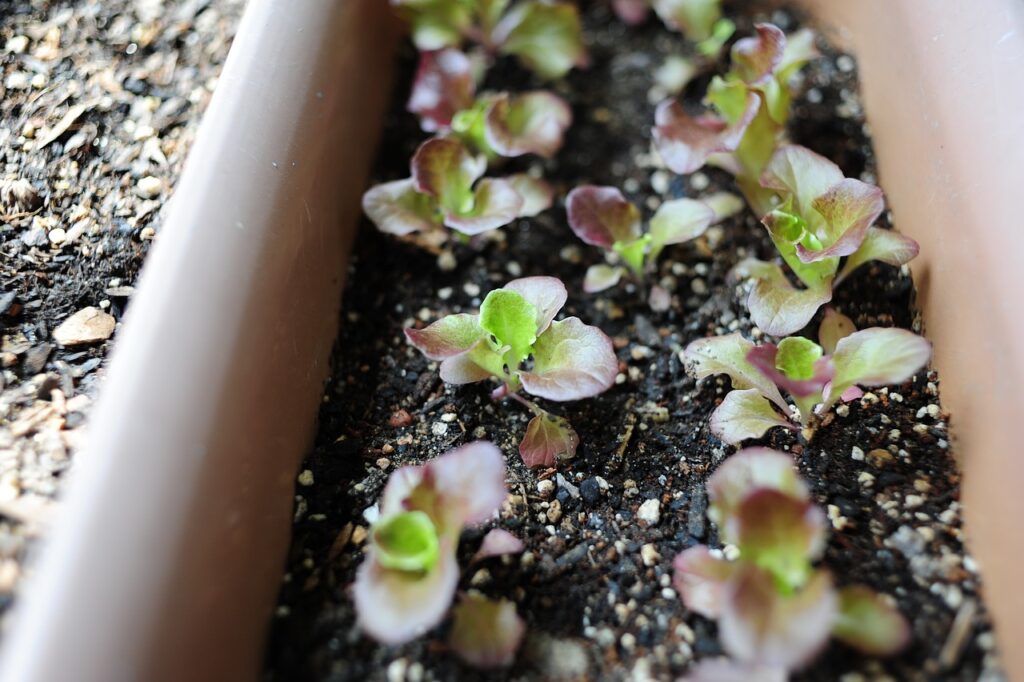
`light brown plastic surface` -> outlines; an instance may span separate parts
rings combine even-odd
[[[76,479],[49,548],[0,659],[0,679],[21,681],[254,680],[285,551],[296,465],[308,442],[335,326],[346,251],[385,99],[392,34],[385,0],[252,0],[158,242],[133,301],[92,426],[92,440],[77,462]],[[1018,0],[804,0],[857,53],[884,186],[899,227],[923,245],[914,270],[964,469],[970,545],[981,563],[1007,666],[1024,679],[1024,599],[1017,576],[1024,561],[1024,459],[1019,451],[1020,389],[1024,384],[1024,328],[1017,294],[1023,236],[1014,210],[1024,192],[1024,87],[1024,8]]]
[[[347,251],[389,88],[394,28],[383,0],[251,0],[227,62],[119,336],[84,451],[78,456],[69,494],[37,574],[18,609],[0,668],[0,680],[24,682],[256,680],[263,640],[280,580],[291,518],[295,470],[309,443],[336,328]]]

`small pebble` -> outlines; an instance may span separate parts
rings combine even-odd
[[[163,183],[161,179],[153,176],[145,176],[136,183],[136,192],[141,198],[150,199],[154,198],[160,194],[163,188]]]
[[[660,500],[651,498],[641,504],[637,512],[637,519],[642,522],[650,526],[658,525],[660,518]]]
[[[303,486],[312,486],[314,483],[314,476],[313,472],[309,469],[305,469],[298,475],[297,479],[298,483]]]

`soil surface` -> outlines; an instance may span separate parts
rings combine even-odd
[[[159,238],[162,209],[175,182],[234,35],[244,0],[80,0],[76,1],[0,0],[0,295],[0,615],[8,613],[37,538],[43,533],[74,460],[117,325],[131,299],[135,278],[152,241]],[[62,326],[65,320],[90,307],[86,324]]]
[[[653,314],[635,285],[621,286],[597,297],[582,294],[582,275],[602,254],[575,240],[560,204],[534,219],[520,220],[483,241],[456,247],[454,269],[440,269],[437,256],[380,233],[364,221],[353,258],[332,377],[324,393],[319,434],[298,478],[292,545],[267,653],[265,680],[668,679],[683,674],[694,660],[721,654],[714,623],[687,611],[671,586],[671,560],[682,549],[701,542],[717,546],[717,531],[706,519],[705,479],[731,450],[709,433],[708,416],[729,387],[726,379],[695,382],[684,371],[679,352],[693,339],[735,331],[760,339],[744,308],[745,288],[726,278],[731,267],[745,256],[773,257],[772,245],[752,214],[741,214],[694,243],[671,247],[660,261],[660,283],[673,293],[671,310]],[[874,391],[835,412],[810,443],[777,428],[763,442],[791,453],[834,525],[823,564],[840,584],[861,582],[894,597],[913,627],[913,644],[895,659],[873,660],[835,643],[795,680],[1001,680],[976,568],[963,546],[959,483],[935,372],[923,371],[903,385]],[[529,632],[512,668],[483,674],[463,666],[444,646],[447,623],[404,647],[381,647],[359,633],[349,592],[382,487],[397,466],[423,462],[469,440],[493,440],[507,455],[510,496],[498,519],[462,536],[462,587],[514,600]],[[565,280],[571,295],[563,312],[603,328],[615,341],[621,372],[616,386],[596,399],[544,406],[570,419],[583,440],[575,459],[558,471],[527,471],[516,452],[530,414],[513,402],[491,402],[488,385],[445,386],[432,364],[406,343],[401,329],[476,308],[487,292],[518,276],[553,275]],[[561,196],[580,183],[618,185],[650,215],[662,200],[733,187],[729,176],[714,169],[680,178],[664,170],[648,145],[653,112],[652,73],[665,57],[689,48],[655,22],[627,29],[597,3],[585,12],[593,65],[553,86],[572,103],[575,119],[561,154],[541,166]],[[855,61],[821,43],[823,57],[809,65],[791,122],[791,138],[835,160],[849,176],[875,181],[874,157],[859,103]],[[864,268],[838,290],[834,304],[859,326],[919,327],[909,271],[878,265]],[[407,47],[376,175],[379,182],[408,176],[408,158],[424,136],[404,107],[414,55]],[[469,563],[486,529],[504,527],[527,542],[523,556]],[[539,86],[513,64],[502,63],[488,75],[490,87],[514,89]],[[771,20],[788,31],[798,27],[792,14],[738,15],[739,35],[749,33],[753,21]],[[639,505],[654,500],[660,507],[656,523],[638,520]],[[694,103],[708,82],[706,76],[688,87],[684,95]]]

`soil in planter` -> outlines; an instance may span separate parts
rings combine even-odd
[[[684,371],[678,352],[694,338],[736,331],[758,338],[744,307],[745,291],[725,276],[743,256],[772,257],[772,245],[751,214],[741,214],[694,243],[670,248],[660,262],[660,283],[673,292],[671,310],[652,314],[635,286],[619,287],[596,297],[582,294],[582,275],[602,254],[575,239],[559,206],[534,219],[521,220],[473,246],[457,247],[455,269],[440,270],[436,256],[382,234],[364,221],[355,247],[332,376],[324,395],[319,435],[298,479],[293,539],[266,658],[265,680],[668,679],[682,674],[693,660],[721,654],[714,623],[686,611],[671,586],[671,561],[678,552],[698,542],[716,544],[716,529],[706,521],[705,478],[730,451],[708,432],[708,416],[729,387],[726,379],[696,384]],[[809,444],[777,428],[764,443],[791,453],[834,525],[824,562],[840,584],[859,582],[892,596],[913,625],[913,643],[896,659],[873,660],[834,643],[798,680],[840,679],[975,680],[1000,678],[976,568],[963,547],[958,480],[934,372],[924,371],[901,386],[875,391],[835,411]],[[381,647],[360,634],[348,589],[365,548],[367,527],[387,477],[396,467],[425,461],[469,440],[491,439],[508,455],[510,499],[497,520],[462,537],[463,588],[512,599],[529,626],[528,636],[511,669],[483,673],[467,668],[444,647],[446,624],[404,647]],[[558,275],[571,291],[564,313],[602,327],[615,341],[621,372],[617,386],[593,400],[544,406],[569,418],[583,440],[575,460],[558,471],[528,471],[516,451],[530,415],[514,403],[492,403],[487,385],[445,386],[435,366],[406,344],[401,329],[478,307],[484,295],[513,277]],[[662,200],[733,187],[728,175],[711,169],[682,179],[664,170],[649,147],[651,74],[667,55],[686,49],[681,39],[655,23],[627,29],[600,4],[585,11],[593,65],[554,87],[572,103],[575,119],[562,152],[543,168],[561,196],[580,183],[618,185],[649,214]],[[837,162],[848,176],[874,181],[874,159],[857,95],[856,64],[822,43],[823,56],[806,68],[803,93],[795,102],[790,136]],[[865,268],[839,289],[834,305],[858,325],[918,328],[909,273],[882,265]],[[415,54],[407,48],[376,176],[381,181],[406,177],[411,153],[424,136],[404,107]],[[525,540],[528,550],[520,557],[469,562],[486,529],[502,526]],[[539,86],[513,64],[501,63],[489,76],[489,87],[514,89]],[[792,13],[738,15],[740,36],[756,21],[771,20],[789,31],[798,26]],[[637,518],[640,505],[654,499],[660,507],[657,520]],[[704,91],[706,76],[685,90],[691,100]]]

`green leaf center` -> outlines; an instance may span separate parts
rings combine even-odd
[[[373,530],[373,541],[379,562],[387,568],[410,572],[427,572],[435,566],[439,553],[439,543],[437,531],[430,517],[422,511],[410,511],[397,514],[377,524]]]

